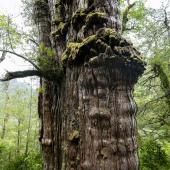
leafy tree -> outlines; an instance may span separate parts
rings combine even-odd
[[[168,165],[168,158],[165,152],[162,147],[156,140],[150,139],[145,139],[147,140],[143,140],[142,146],[140,150],[141,152],[141,169],[145,170],[153,170],[166,169],[170,168],[166,165]]]
[[[17,28],[15,24],[14,24],[10,18],[10,17],[4,15],[0,15],[0,29],[1,27],[0,32],[0,47],[3,49],[9,49],[9,48],[13,50],[14,50],[19,43],[21,39],[20,40],[21,36],[17,30]]]
[[[133,32],[133,35],[137,36],[141,41],[137,43],[140,49],[142,49],[143,53],[146,57],[148,65],[145,74],[139,82],[136,88],[135,95],[139,107],[138,122],[139,132],[140,136],[145,142],[142,143],[141,157],[140,158],[144,169],[169,169],[169,165],[165,166],[163,164],[165,163],[157,161],[154,159],[166,160],[163,158],[161,158],[161,155],[157,154],[154,148],[158,145],[155,141],[159,141],[162,145],[161,146],[161,150],[164,154],[169,145],[169,121],[170,123],[169,114],[170,111],[169,106],[169,56],[169,40],[168,35],[169,30],[168,27],[169,23],[169,19],[168,2],[165,1],[159,9],[153,9],[145,8],[145,14],[142,18],[137,21],[140,24],[136,28],[130,31],[130,33]],[[170,152],[166,151],[166,157],[169,157]],[[147,159],[150,161],[150,165],[148,161],[145,165]],[[149,159],[153,158],[153,161]]]
[[[5,115],[5,113],[8,113],[8,121],[6,121],[5,135],[1,138],[0,145],[0,155],[1,153],[0,160],[0,169],[9,170],[9,169],[13,170],[24,169],[41,170],[41,160],[39,144],[38,139],[38,132],[39,122],[37,112],[37,93],[34,89],[30,90],[30,86],[21,83],[15,82],[11,82],[8,87],[8,101],[1,100],[0,107],[0,116],[2,119]],[[5,96],[6,92],[3,87],[3,84],[0,85],[1,89],[0,92],[1,96]],[[3,127],[3,119],[0,120],[0,126]],[[4,104],[5,106],[7,101],[8,108],[6,108],[4,113]],[[3,135],[3,128],[0,132]]]

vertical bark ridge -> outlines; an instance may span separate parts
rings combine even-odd
[[[70,82],[69,83],[66,89],[66,93],[72,100],[77,101],[75,106],[69,99],[65,112],[67,115],[67,119],[65,123],[67,126],[65,130],[67,134],[67,138],[65,139],[68,143],[67,144],[68,153],[66,153],[67,161],[66,169],[80,169],[95,170],[99,169],[116,170],[138,170],[137,152],[136,129],[136,122],[135,117],[136,109],[136,105],[133,100],[132,92],[134,83],[130,73],[128,74],[123,70],[114,67],[111,64],[109,67],[110,71],[105,67],[92,68],[80,67],[67,71],[66,82]],[[75,80],[75,74],[80,75]],[[72,126],[76,122],[79,126]],[[75,93],[75,89],[79,91]]]
[[[60,106],[60,96],[59,85],[55,81],[50,81],[46,79],[42,78],[40,82],[40,87],[42,92],[40,92],[39,97],[39,113],[41,121],[41,125],[40,144],[41,142],[44,164],[44,169],[49,170],[59,170],[61,166],[61,154],[60,150],[61,150],[60,144],[61,138],[60,140],[61,132],[61,127]],[[51,41],[51,16],[54,16],[54,8],[52,8],[54,4],[49,2],[46,0],[35,0],[34,9],[35,22],[36,22],[39,32],[39,41],[41,45],[42,43],[45,47],[50,48],[54,47],[53,43]],[[42,56],[45,57],[49,57],[47,56]],[[57,63],[56,66],[57,68]]]

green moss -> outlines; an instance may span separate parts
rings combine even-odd
[[[77,10],[75,14],[73,16],[71,21],[72,25],[75,30],[79,30],[85,23],[85,19],[87,15],[88,14],[86,14],[84,9],[81,9]]]
[[[92,12],[88,13],[87,10],[81,9],[79,9],[79,11],[78,9],[72,18],[72,25],[75,30],[79,30],[83,25],[85,25],[84,30],[86,31],[94,25],[103,26],[103,24],[107,22],[108,20],[108,16],[107,18],[106,13],[98,12]]]
[[[84,25],[85,25],[84,30],[87,30],[94,25],[97,25],[104,26],[102,25],[108,21],[106,14],[101,12],[91,12],[88,14],[87,15],[87,11],[83,9],[80,9],[76,11],[71,20],[71,23],[74,29],[78,31]],[[59,14],[57,14],[56,19],[53,20],[53,24],[58,26],[56,30],[51,34],[55,35],[59,35],[63,34],[68,26],[68,23],[64,23],[62,18],[61,18]]]
[[[108,22],[108,16],[107,18],[106,13],[98,12],[92,12],[88,14],[86,18],[86,25],[84,29],[85,30],[89,30],[87,29],[92,28],[93,25],[96,25],[100,27],[103,26],[104,23]]]
[[[86,38],[81,42],[80,43],[74,42],[70,42],[67,46],[67,48],[65,52],[63,53],[62,60],[64,63],[68,61],[74,61],[77,59],[80,61],[84,60],[84,58],[92,58],[88,55],[92,55],[92,57],[98,53],[99,51],[103,53],[108,49],[112,49],[111,48],[109,44],[110,38],[111,40],[110,36],[114,37],[115,40],[117,35],[117,34],[113,29],[105,28],[106,29],[101,29],[94,35],[92,35]]]
[[[96,35],[91,35],[93,36],[90,36],[83,40],[81,43],[71,42],[67,45],[67,49],[66,50],[63,54],[62,57],[62,61],[65,62],[68,60],[75,60],[80,56],[86,56],[87,54],[88,52],[89,54],[90,47],[92,47],[94,42],[96,41]]]
[[[40,87],[37,89],[38,93],[43,94],[45,91],[45,87]]]
[[[96,34],[97,34],[97,37],[101,39],[105,42],[111,46],[119,46],[120,44],[121,39],[122,39],[120,34],[115,31],[114,29],[108,28],[101,28],[103,29],[99,29]]]
[[[63,64],[69,63],[70,64],[76,64],[80,65],[86,62],[90,62],[88,63],[93,65],[100,64],[101,64],[106,61],[106,60],[110,62],[121,63],[129,67],[131,65],[136,68],[141,69],[141,73],[144,69],[144,63],[142,59],[140,57],[140,53],[133,47],[131,43],[128,42],[117,33],[114,29],[106,28],[102,28],[97,31],[95,35],[92,35],[86,38],[81,42],[72,42],[68,43],[67,47],[64,53],[63,52],[62,60]]]
[[[57,17],[55,17],[57,18],[52,21],[52,25],[54,25],[58,26],[60,23],[60,22],[64,21],[63,20]]]
[[[68,23],[60,22],[59,23],[59,24],[57,28],[54,32],[51,33],[53,37],[58,38],[56,37],[60,37],[66,35],[68,28]]]
[[[65,8],[63,3],[62,0],[58,0],[56,4],[55,5],[56,10],[55,13],[57,19],[61,21],[64,21]]]
[[[67,49],[62,56],[62,61],[64,61],[68,59],[69,58],[75,59],[77,53],[81,45],[80,43],[69,43],[67,47]]]
[[[71,141],[78,139],[79,139],[80,135],[79,136],[79,131],[75,130],[73,132],[69,134],[68,140]]]
[[[97,35],[100,36],[100,35],[105,37],[108,36],[115,36],[119,35],[114,29],[110,28],[103,28],[97,31]]]

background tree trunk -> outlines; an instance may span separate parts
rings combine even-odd
[[[43,79],[41,83],[44,92],[39,95],[39,112],[42,125],[40,140],[42,147],[44,162],[44,169],[49,170],[59,170],[63,169],[68,170],[105,170],[137,170],[139,167],[138,163],[136,133],[136,122],[135,118],[136,108],[132,95],[133,87],[136,82],[138,77],[144,70],[143,63],[139,58],[139,53],[133,48],[131,44],[121,37],[118,32],[121,30],[118,0],[72,0],[74,1],[66,0],[49,0],[48,2],[44,0],[37,0],[35,4],[34,16],[40,32],[40,42],[42,42],[48,47],[56,49],[56,67],[63,66],[63,74],[62,79],[58,80],[53,75],[53,80],[47,80]]]
[[[5,83],[5,87],[4,90],[6,94],[5,99],[5,103],[4,108],[5,116],[3,120],[3,124],[2,129],[1,139],[4,139],[6,134],[6,125],[8,121],[9,115],[8,111],[6,111],[8,106],[8,99],[9,101],[8,91],[9,83],[7,83],[6,85]]]
[[[16,120],[18,121],[17,128],[17,145],[16,156],[19,156],[20,154],[20,150],[21,136],[21,124],[22,120],[20,119]]]

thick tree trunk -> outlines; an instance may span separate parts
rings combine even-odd
[[[40,42],[44,43],[46,47],[50,47],[56,49],[56,67],[63,65],[63,72],[62,79],[58,80],[52,72],[53,77],[49,79],[43,79],[41,83],[44,92],[39,95],[39,110],[42,126],[40,140],[42,147],[44,162],[44,169],[49,170],[132,170],[137,170],[139,167],[137,152],[136,129],[136,119],[135,121],[136,106],[132,95],[133,87],[136,82],[138,77],[144,70],[143,63],[139,57],[139,53],[133,48],[131,43],[128,42],[120,36],[119,32],[121,28],[120,24],[119,5],[118,0],[63,0],[48,0],[39,0],[35,2],[35,17],[40,33]]]
[[[66,136],[66,161],[65,169],[81,169],[96,170],[100,169],[115,170],[134,170],[138,169],[137,143],[136,134],[136,119],[135,121],[136,106],[133,100],[132,92],[134,83],[132,78],[123,68],[116,68],[114,64],[109,63],[106,65],[99,66],[95,68],[91,67],[89,68],[83,67],[68,69],[66,80],[67,84],[66,89],[66,96],[69,96],[69,101],[67,98],[65,105],[65,124],[64,129]]]

